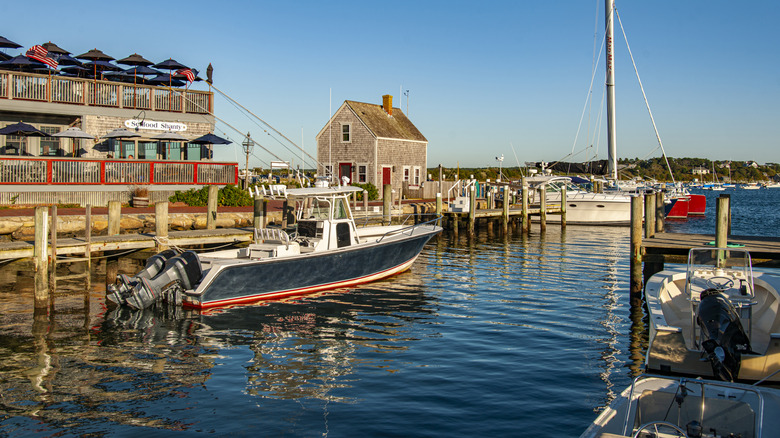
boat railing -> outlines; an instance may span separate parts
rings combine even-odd
[[[379,243],[385,238],[393,235],[402,234],[408,234],[410,236],[414,235],[415,231],[421,228],[429,228],[438,225],[438,224],[442,217],[442,215],[435,215],[436,217],[427,221],[418,223],[389,231],[378,238],[376,242]]]
[[[730,391],[741,391],[747,393],[751,393],[755,396],[758,403],[753,426],[756,428],[754,436],[759,437],[763,436],[762,423],[765,403],[763,395],[757,386],[749,386],[723,381],[703,381],[699,379],[693,379],[682,377],[678,379],[678,387],[687,388],[686,385],[699,385],[701,391],[700,400],[701,408],[699,421],[704,428],[705,426],[705,420],[706,396],[706,390],[716,388],[724,390],[723,392],[730,395],[730,400],[737,396]],[[626,411],[623,426],[622,435],[629,436],[629,428],[632,427],[632,413],[637,416],[639,407],[639,395],[636,396],[636,403],[634,403],[635,397],[635,391],[639,382],[643,380],[654,378],[658,379],[671,380],[669,377],[645,374],[635,378],[632,382],[631,389],[627,401]],[[741,401],[747,403],[744,396],[737,398]],[[716,397],[710,397],[711,399],[716,400]],[[679,388],[675,394],[676,396],[679,392]]]

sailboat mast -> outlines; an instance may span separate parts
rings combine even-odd
[[[607,109],[608,157],[608,167],[610,178],[617,181],[616,123],[615,108],[615,96],[614,87],[615,81],[613,40],[614,42],[614,0],[605,0],[606,24],[606,87]]]

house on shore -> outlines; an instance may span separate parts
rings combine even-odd
[[[317,146],[318,175],[332,175],[337,178],[348,177],[352,183],[364,184],[370,183],[378,188],[381,196],[383,186],[390,183],[394,188],[406,186],[413,188],[418,187],[424,182],[427,165],[427,149],[428,141],[417,128],[399,108],[392,108],[392,95],[384,95],[381,105],[346,100],[316,136]]]

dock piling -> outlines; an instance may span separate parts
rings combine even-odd
[[[651,238],[655,235],[656,227],[656,216],[655,212],[656,204],[656,193],[646,193],[644,196],[644,211],[645,238]]]
[[[540,197],[540,230],[543,234],[546,230],[547,208],[546,188],[543,184],[538,189]]]
[[[159,202],[155,204],[155,234],[157,238],[156,241],[157,245],[155,249],[159,252],[169,248],[170,247],[166,244],[168,236],[168,224],[169,220],[168,209],[168,202]]]
[[[727,246],[728,242],[727,241],[729,233],[729,220],[730,198],[729,196],[721,196],[717,198],[716,211],[716,227],[715,246],[723,248]]]
[[[383,221],[385,225],[389,225],[391,223],[392,207],[392,186],[389,184],[385,184],[383,187],[383,213],[384,219]]]
[[[567,190],[565,184],[562,188],[561,192],[560,215],[561,228],[564,229],[566,226],[566,216],[567,194]]]
[[[641,250],[642,244],[642,199],[639,195],[631,197],[631,225],[630,238],[631,242],[630,269],[630,295],[633,297],[641,295],[643,283],[642,274],[642,254]]]
[[[112,236],[120,234],[121,208],[121,203],[118,201],[109,201],[108,206],[108,235]]]
[[[36,206],[35,211],[34,222],[35,226],[34,245],[34,254],[35,288],[34,295],[35,307],[44,307],[48,306],[49,290],[48,261],[48,207],[44,206]]]
[[[529,218],[528,209],[529,211],[529,188],[526,181],[526,177],[524,175],[521,180],[521,190],[522,210],[521,214],[522,218],[522,229],[523,233],[527,233],[530,229]]]
[[[207,221],[206,228],[210,230],[216,229],[217,208],[218,200],[218,187],[215,185],[210,185],[208,189],[207,212]]]

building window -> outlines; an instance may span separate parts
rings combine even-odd
[[[413,183],[414,185],[419,186],[421,181],[420,182],[421,174],[421,169],[419,166],[415,166],[414,169],[414,176]]]
[[[326,165],[325,168],[325,176],[331,176],[332,174],[332,166],[330,165]]]
[[[23,140],[23,136],[9,135],[4,136],[6,139],[3,150],[4,154],[9,155],[24,155],[26,151],[22,150]]]
[[[367,181],[367,166],[365,165],[358,165],[357,167],[358,171],[357,173],[358,183],[366,183]]]
[[[343,124],[342,127],[342,142],[350,142],[351,140],[351,125],[349,124]]]
[[[54,156],[58,155],[60,147],[60,139],[57,137],[40,137],[40,149],[39,156]],[[43,126],[39,129],[43,132],[50,135],[60,132],[60,130],[58,127],[50,126]]]
[[[408,183],[409,181],[410,183],[410,170],[411,170],[409,166],[403,166],[403,181]]]

